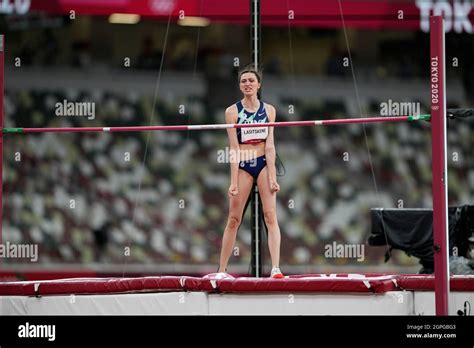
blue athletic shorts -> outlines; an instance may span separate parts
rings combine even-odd
[[[239,164],[239,168],[245,171],[251,175],[254,179],[257,179],[260,173],[266,165],[266,161],[265,154],[261,156],[253,159],[252,160],[242,161]]]

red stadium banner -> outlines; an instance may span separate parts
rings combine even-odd
[[[334,0],[319,1],[305,0],[261,0],[262,25],[271,26],[300,26],[330,28],[339,28],[343,26],[366,29],[397,29],[429,31],[429,15],[442,15],[445,19],[446,32],[474,33],[474,3],[470,0],[398,0],[394,1]],[[0,0],[0,14],[24,14],[34,10],[54,15],[69,14],[73,11],[75,15],[109,15],[113,13],[131,13],[159,19],[167,18],[171,14],[174,21],[185,16],[200,16],[210,18],[210,21],[249,25],[249,0],[236,0],[230,1],[214,0],[49,0]]]
[[[186,15],[196,16],[198,12],[198,6],[199,2],[195,0],[102,0],[51,0],[47,1],[37,0],[29,0],[31,3],[31,10],[43,11],[50,14],[69,14],[72,10],[77,15],[109,15],[113,13],[136,14],[143,16],[158,17],[167,17],[171,14],[172,17],[178,17],[183,10]]]

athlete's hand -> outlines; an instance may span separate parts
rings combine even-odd
[[[237,195],[238,193],[238,189],[237,185],[233,184],[231,184],[229,188],[228,193],[229,197],[232,197]]]
[[[274,193],[280,191],[280,186],[277,182],[276,179],[269,179],[270,189],[272,193]]]

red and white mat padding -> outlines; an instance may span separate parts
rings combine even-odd
[[[291,276],[280,279],[243,277],[235,278],[229,275],[211,274],[203,277],[173,276],[130,278],[80,278],[38,281],[0,282],[0,315],[191,315],[435,315],[434,277],[429,275],[334,274],[314,274]],[[471,309],[466,304],[474,304],[474,276],[451,276],[450,281],[450,314],[455,315]]]

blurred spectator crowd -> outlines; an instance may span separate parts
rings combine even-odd
[[[159,264],[218,264],[221,239],[227,216],[227,191],[229,183],[229,165],[218,161],[220,152],[228,146],[227,134],[220,131],[40,134],[6,136],[4,142],[4,204],[3,239],[16,243],[38,243],[41,263],[118,263]],[[336,243],[365,243],[370,231],[370,208],[431,208],[431,163],[430,128],[427,122],[412,123],[280,128],[275,131],[277,154],[283,165],[279,167],[278,216],[282,233],[282,265],[381,265],[385,250],[366,247],[364,261],[325,258],[325,245]],[[130,94],[122,95],[102,92],[25,90],[5,93],[5,127],[29,127],[116,126],[158,124],[199,124],[207,121],[202,101],[194,97],[173,102]],[[474,195],[473,122],[449,121],[448,141],[449,205],[473,203]],[[285,99],[276,104],[280,120],[310,119],[319,114],[349,117],[344,100],[327,101],[297,100],[296,114],[288,114]],[[55,116],[55,104],[66,100],[96,103],[96,118]],[[241,226],[232,263],[248,264],[250,258],[250,213]],[[413,265],[417,262],[400,253],[390,261],[402,265]],[[378,116],[380,101],[374,100],[366,107],[370,116]],[[188,105],[184,115],[176,113],[180,104]]]

